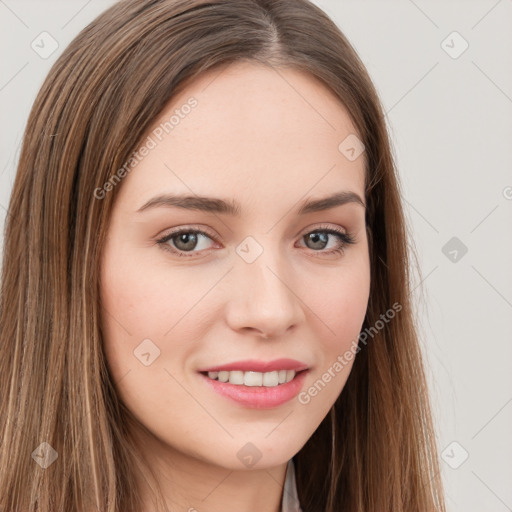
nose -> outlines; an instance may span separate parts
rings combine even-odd
[[[230,297],[227,308],[227,322],[232,329],[239,332],[246,332],[258,335],[265,339],[281,337],[296,328],[305,318],[300,290],[288,264],[275,258],[266,257],[270,251],[266,250],[257,260],[249,264],[242,260],[237,261],[233,272],[231,272]]]

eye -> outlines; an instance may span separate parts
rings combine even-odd
[[[313,249],[316,252],[327,255],[344,253],[343,252],[347,245],[354,244],[355,240],[352,235],[337,228],[320,226],[316,229],[305,234],[302,238],[308,247]],[[324,250],[328,244],[329,238],[334,236],[339,240],[331,250]]]
[[[156,241],[164,249],[180,257],[190,257],[199,252],[208,249],[208,240],[214,241],[213,236],[203,230],[188,228],[181,228],[167,234]],[[347,245],[355,243],[355,239],[348,233],[336,228],[322,226],[302,236],[307,246],[315,252],[327,255],[344,253],[343,252]],[[332,249],[326,251],[325,249],[329,244],[329,237],[336,237],[338,241]]]
[[[207,233],[199,229],[184,228],[173,231],[156,241],[157,243],[162,246],[162,248],[179,256],[189,257],[188,252],[192,256],[196,253],[203,250],[208,249],[208,240],[212,240],[212,237]]]
[[[191,255],[207,248],[204,243],[207,239],[212,240],[212,237],[204,231],[196,229],[184,228],[173,231],[157,241],[157,243],[161,245],[163,249],[167,250],[181,257],[182,256],[187,257],[188,255],[183,253],[192,253]]]

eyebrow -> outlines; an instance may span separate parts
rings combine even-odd
[[[240,205],[234,200],[228,201],[218,198],[199,196],[165,194],[156,196],[150,199],[136,211],[141,212],[158,207],[176,207],[191,210],[196,210],[209,213],[222,214],[239,217],[242,211]],[[367,207],[361,198],[357,193],[350,191],[341,191],[320,199],[308,199],[300,202],[297,211],[297,215],[304,215],[310,213],[327,210],[339,206],[350,203],[360,204],[363,208]]]

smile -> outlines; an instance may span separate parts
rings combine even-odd
[[[257,361],[253,360],[235,362],[219,366],[201,369],[198,373],[209,389],[229,402],[246,408],[261,409],[275,408],[288,402],[295,398],[303,388],[304,380],[310,369],[309,365],[290,359],[279,359],[271,362]]]
[[[260,386],[269,387],[275,387],[289,382],[294,379],[296,372],[295,370],[283,370],[267,372],[245,371],[237,370],[233,371],[207,372],[208,377],[213,380],[217,380],[220,382],[242,386],[241,385],[252,387]]]

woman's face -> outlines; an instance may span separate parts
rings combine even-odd
[[[364,157],[348,113],[328,89],[308,75],[295,70],[275,69],[245,62],[203,74],[175,97],[154,125],[139,152],[140,160],[121,182],[111,218],[101,268],[102,323],[107,361],[122,401],[144,427],[148,454],[159,458],[171,453],[231,469],[266,468],[283,464],[301,449],[333,405],[348,377],[367,306],[370,282],[369,259],[365,222],[364,193]],[[317,202],[337,194],[339,201]]]

